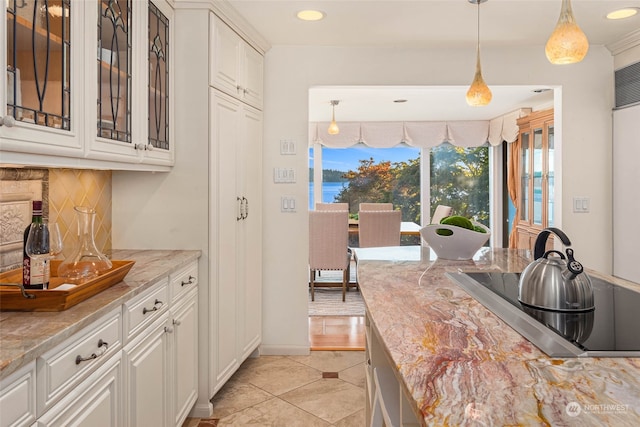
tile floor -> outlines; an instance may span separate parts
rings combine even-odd
[[[365,364],[363,351],[313,351],[307,356],[263,356],[247,359],[235,374],[216,395],[213,400],[213,413],[212,418],[219,419],[218,427],[229,426],[313,427],[318,426],[353,427],[362,427],[365,423],[364,407],[365,403]],[[197,427],[201,420],[187,419],[182,427]]]

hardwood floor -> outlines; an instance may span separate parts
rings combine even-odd
[[[311,346],[311,350],[323,350],[327,351],[348,350],[360,351],[364,350],[365,344],[365,320],[364,316],[309,316],[309,335]]]

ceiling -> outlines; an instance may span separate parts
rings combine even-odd
[[[475,47],[477,36],[477,6],[466,0],[376,0],[227,0],[262,36],[271,45],[438,48],[454,48]],[[338,99],[341,103],[335,108],[338,121],[377,120],[450,120],[478,120],[492,118],[523,106],[552,102],[554,92],[536,93],[537,87],[492,86],[493,100],[487,107],[468,107],[464,99],[467,87],[331,87],[313,88],[310,92],[310,121],[330,121],[330,99]],[[556,23],[560,9],[561,0],[490,0],[480,5],[481,47],[525,46],[544,46]],[[614,21],[604,18],[609,11],[624,7],[640,7],[640,0],[572,0],[575,19],[587,36],[591,45],[606,45],[617,41],[640,28],[640,14],[630,18]],[[327,14],[323,20],[315,22],[303,22],[296,18],[296,13],[303,9],[317,9]],[[393,103],[397,99],[406,99],[405,104]]]

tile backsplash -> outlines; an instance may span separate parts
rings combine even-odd
[[[22,242],[24,229],[31,221],[31,200],[43,199],[43,215],[51,222],[58,222],[63,238],[64,249],[61,257],[68,256],[77,243],[77,220],[74,206],[86,206],[96,209],[94,233],[97,248],[107,255],[111,253],[112,199],[111,171],[63,169],[0,168],[0,272],[20,267],[22,258]]]

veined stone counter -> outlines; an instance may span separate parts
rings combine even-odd
[[[33,360],[75,333],[169,275],[199,258],[202,253],[198,250],[113,250],[111,258],[115,260],[133,260],[135,263],[123,281],[80,303],[64,311],[54,312],[27,312],[5,311],[0,312],[0,378],[4,378],[22,366]]]
[[[368,337],[384,356],[382,361],[392,372],[416,420],[423,425],[551,425],[556,426],[583,425],[637,426],[640,421],[640,358],[550,358],[445,276],[446,272],[469,271],[521,272],[531,261],[526,251],[482,248],[471,261],[437,260],[427,247],[356,249],[358,260],[358,278],[367,311],[369,326]],[[626,282],[603,276],[611,281],[629,286]],[[368,341],[368,351],[376,353]],[[377,354],[369,354],[372,361]],[[381,363],[379,356],[374,365]]]

